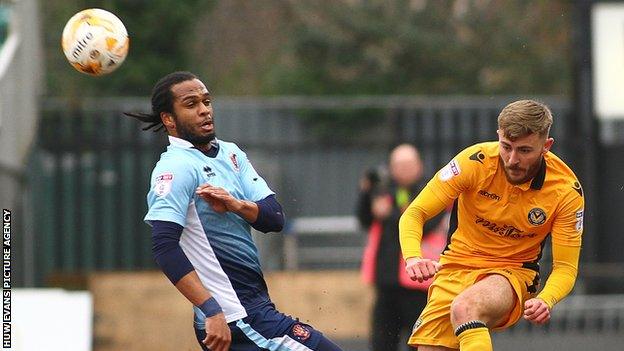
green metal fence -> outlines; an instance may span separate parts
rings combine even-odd
[[[389,148],[399,142],[412,142],[420,148],[427,170],[432,173],[448,161],[460,149],[475,142],[494,138],[498,110],[514,98],[450,98],[378,97],[374,98],[326,98],[216,99],[215,106],[217,133],[220,138],[235,141],[245,149],[256,167],[268,180],[283,205],[289,219],[305,216],[344,216],[353,214],[358,178],[365,169],[383,163]],[[33,262],[37,285],[45,285],[54,274],[79,274],[96,270],[132,270],[153,268],[149,228],[142,220],[146,210],[145,196],[149,186],[149,174],[167,142],[164,133],[143,132],[135,120],[122,116],[121,111],[146,111],[150,106],[146,99],[110,99],[84,102],[76,105],[67,101],[49,100],[44,104],[36,147],[31,160],[29,172],[34,218],[34,253]],[[347,139],[315,136],[299,116],[303,110],[307,116],[321,110],[325,115],[337,108],[341,110],[364,111],[377,110],[380,122],[371,127],[357,130]],[[557,143],[555,151],[566,159],[573,161],[577,150],[574,141],[565,142],[569,112],[567,103],[554,99],[543,99],[549,102],[558,118],[552,133],[563,142]],[[310,267],[323,267],[321,263]]]
[[[149,186],[149,173],[165,144],[164,134],[153,135],[141,132],[136,123],[121,116],[119,110],[95,111],[88,108],[83,110],[68,110],[63,109],[46,109],[42,118],[37,150],[33,156],[30,175],[34,198],[36,245],[35,270],[38,276],[37,281],[44,282],[51,273],[78,273],[96,270],[122,270],[152,267],[149,231],[142,218],[146,211],[144,198]]]

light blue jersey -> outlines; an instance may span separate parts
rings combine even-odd
[[[251,237],[250,226],[244,219],[231,212],[220,214],[212,210],[208,203],[195,194],[196,188],[205,183],[226,189],[234,198],[256,202],[274,193],[257,173],[248,160],[246,154],[234,143],[218,141],[218,152],[211,158],[185,140],[169,136],[170,144],[156,165],[151,176],[151,187],[147,196],[148,210],[145,220],[148,224],[153,220],[174,222],[184,227],[180,240],[180,246],[194,267],[202,283],[211,293],[223,309],[227,322],[235,321],[247,316],[247,310],[256,307],[269,300],[266,285],[261,271],[256,247]],[[205,317],[199,309],[195,308],[196,320],[203,322]]]

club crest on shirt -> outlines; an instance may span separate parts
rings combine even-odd
[[[529,211],[528,218],[528,220],[531,224],[536,226],[539,225],[543,224],[546,220],[546,213],[540,208],[534,208]]]
[[[459,175],[461,171],[459,165],[456,160],[451,160],[447,165],[440,170],[439,175],[440,180],[445,181],[447,181],[455,176]]]
[[[294,336],[301,341],[305,341],[306,340],[310,337],[311,333],[310,329],[308,326],[300,324],[295,324],[292,329],[293,336]]]
[[[172,184],[174,177],[173,173],[167,172],[159,175],[155,178],[154,191],[157,196],[164,196],[168,194],[171,190]]]
[[[229,157],[233,165],[235,171],[238,172],[240,171],[240,168],[237,156],[235,153],[230,153]]]

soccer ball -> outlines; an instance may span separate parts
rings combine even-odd
[[[80,72],[97,76],[110,73],[119,67],[126,58],[129,47],[129,40],[127,31],[121,20],[116,16],[108,11],[96,8],[91,8],[79,12],[70,18],[64,28],[62,35],[62,48],[65,55],[71,65]]]

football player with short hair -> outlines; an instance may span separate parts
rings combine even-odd
[[[409,343],[422,351],[458,349],[486,351],[493,350],[489,331],[510,327],[522,317],[531,322],[541,324],[549,320],[553,307],[572,290],[577,274],[583,224],[584,199],[581,186],[571,169],[558,157],[550,151],[554,141],[549,135],[553,115],[546,105],[532,100],[521,100],[508,104],[498,116],[498,142],[486,142],[471,146],[462,151],[435,175],[403,214],[399,224],[401,245],[407,271],[412,279],[421,281],[433,278],[427,305],[416,322]],[[453,203],[448,243],[438,262],[422,258],[420,245],[423,223]],[[545,241],[550,234],[552,242],[553,270],[543,289],[539,292],[539,261]]]

